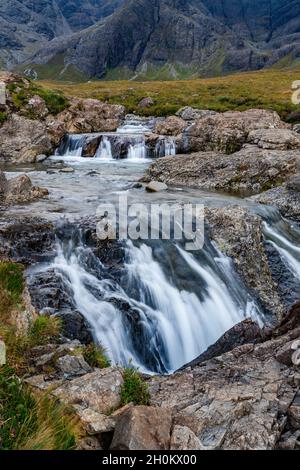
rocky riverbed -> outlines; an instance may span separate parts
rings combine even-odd
[[[109,133],[124,125],[125,109],[91,100],[75,100],[55,116],[50,113],[43,98],[37,95],[21,106],[16,106],[16,87],[30,91],[31,83],[7,73],[2,79],[10,86],[4,111],[7,118],[0,128],[0,156],[4,172],[0,171],[0,258],[22,263],[26,268],[26,307],[17,322],[24,330],[37,315],[60,317],[63,327],[59,339],[31,350],[25,380],[32,389],[48,391],[59,400],[72,406],[81,422],[83,434],[77,447],[84,449],[299,449],[300,430],[299,371],[300,330],[299,317],[300,242],[299,213],[299,135],[274,112],[261,110],[222,114],[185,108],[176,115],[146,123],[151,127],[142,131],[144,145],[153,152],[159,142],[172,138],[178,155],[151,160],[147,159],[90,158],[102,141],[102,134],[87,142],[97,146],[80,156],[50,156],[68,133]],[[129,202],[171,204],[202,203],[205,207],[205,243],[202,251],[191,254],[185,251],[181,242],[154,240],[144,243],[102,242],[96,237],[97,207],[102,202],[118,203],[119,194],[127,196]],[[122,386],[124,382],[124,368],[130,364],[139,368],[149,388],[149,407],[131,403],[122,408]],[[103,369],[89,365],[80,352],[93,341],[107,348],[111,366]],[[135,117],[142,129],[145,122]]]

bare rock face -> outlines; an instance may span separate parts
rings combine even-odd
[[[206,118],[204,117],[212,116],[218,114],[214,111],[210,110],[204,110],[195,108],[188,106],[181,108],[176,114],[176,115],[184,120],[189,122],[191,121],[195,121],[201,118]]]
[[[299,326],[285,335],[256,345],[246,344],[216,358],[166,377],[154,377],[149,380],[152,406],[171,408],[173,415],[173,430],[171,440],[171,448],[177,449],[188,448],[214,450],[212,449],[241,450],[263,450],[276,448],[286,426],[293,431],[298,424],[299,410],[296,393],[298,385],[294,379],[297,373],[293,367],[288,367],[276,361],[276,356],[282,347],[293,339],[299,338],[300,331]]]
[[[145,181],[156,180],[163,182],[169,185],[179,185],[208,190],[220,190],[228,192],[243,192],[247,194],[254,194],[282,183],[298,172],[300,156],[298,151],[273,151],[260,149],[254,146],[247,146],[238,152],[231,155],[220,154],[212,152],[199,152],[187,156],[179,155],[175,157],[166,157],[156,160],[149,168],[145,176]]]
[[[64,382],[62,386],[57,389],[52,393],[66,403],[79,405],[85,408],[89,408],[99,413],[106,413],[112,409],[120,406],[120,392],[123,381],[122,372],[117,368],[109,368],[105,369],[97,369],[93,372],[67,382]]]
[[[260,148],[274,150],[285,150],[300,149],[300,136],[295,132],[289,129],[258,129],[250,132],[247,140],[249,143],[257,145]]]
[[[279,321],[281,320],[285,311],[277,291],[277,285],[273,280],[265,250],[264,242],[262,232],[262,219],[258,216],[239,206],[232,206],[228,207],[215,209],[206,208],[205,215],[210,225],[211,235],[223,252],[233,260],[236,268],[250,289],[254,290],[265,307],[269,311],[276,315]]]
[[[169,116],[164,120],[160,122],[158,122],[154,128],[153,132],[159,135],[176,136],[180,135],[185,129],[187,125],[185,121],[184,120],[177,116]]]
[[[250,132],[259,129],[286,129],[289,127],[286,123],[282,122],[279,116],[276,112],[256,109],[252,109],[244,112],[227,112],[206,117],[200,119],[186,130],[186,138],[189,151],[205,151],[214,150],[230,154],[240,150],[246,142]]]
[[[118,128],[121,119],[125,118],[125,107],[118,105],[109,105],[94,99],[72,99],[70,107],[57,116],[57,120],[63,122],[66,126],[66,131],[70,133],[113,132]]]
[[[28,111],[29,111],[34,115],[36,119],[43,119],[49,114],[49,110],[46,106],[45,101],[40,96],[36,95],[29,100],[27,107]]]
[[[255,202],[263,204],[272,205],[278,208],[281,214],[285,217],[292,219],[296,221],[300,221],[300,191],[288,188],[295,187],[295,186],[282,185],[282,186],[273,188],[262,193],[258,195],[252,196],[252,198]]]
[[[172,420],[171,413],[169,409],[141,406],[130,407],[123,413],[119,417],[116,424],[116,428],[110,450],[166,450],[170,449],[170,439]]]
[[[12,114],[0,129],[0,159],[21,162],[35,162],[37,155],[44,154],[51,154],[53,147],[51,141],[48,135],[45,123],[41,121],[33,120],[14,114]]]

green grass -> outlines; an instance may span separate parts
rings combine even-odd
[[[299,107],[292,104],[291,99],[292,91],[291,86],[293,81],[299,79],[300,73],[299,68],[288,70],[269,69],[257,72],[241,73],[221,77],[190,80],[158,81],[131,81],[121,80],[84,82],[80,83],[49,81],[38,81],[38,85],[47,89],[55,89],[62,92],[68,97],[95,98],[113,104],[123,104],[128,111],[146,115],[163,116],[173,114],[182,107],[188,105],[198,108],[214,110],[220,112],[231,110],[241,111],[252,108],[275,109],[285,120],[291,113],[300,111]],[[145,109],[140,109],[138,105],[143,97],[150,97],[155,101],[153,105]]]
[[[91,367],[99,368],[101,369],[110,367],[111,364],[105,353],[105,349],[100,345],[91,344],[82,349],[82,353],[85,360]]]
[[[76,444],[76,428],[77,424],[70,410],[59,404],[54,400],[45,395],[41,397],[35,397],[32,392],[28,389],[11,368],[3,366],[0,370],[0,450],[7,450],[29,449],[34,450],[67,450],[74,449]]]
[[[4,112],[0,112],[0,125],[4,123],[7,119],[7,114]]]
[[[28,337],[29,346],[32,347],[46,344],[50,342],[56,341],[60,334],[62,330],[62,324],[60,319],[56,317],[40,316],[32,323],[29,330]]]
[[[125,369],[123,374],[124,382],[122,386],[121,393],[121,405],[123,406],[129,403],[133,403],[136,405],[149,405],[150,395],[148,391],[148,387],[146,382],[144,382],[140,374],[136,370],[131,368]]]

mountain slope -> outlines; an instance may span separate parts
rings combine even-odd
[[[44,43],[59,36],[64,36],[76,31],[84,29],[90,26],[104,17],[108,16],[112,13],[122,4],[124,0],[13,0],[0,0],[0,66],[8,68],[26,58]]]

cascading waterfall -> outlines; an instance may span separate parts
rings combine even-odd
[[[111,142],[107,136],[103,136],[103,138],[102,138],[99,146],[95,155],[95,158],[97,158],[105,160],[111,160],[113,159]]]
[[[171,138],[162,138],[164,139],[159,139],[155,147],[154,153],[155,157],[159,157],[160,158],[166,156],[175,156],[176,154],[176,146],[175,141]]]
[[[55,154],[57,156],[62,156],[62,155],[70,157],[81,157],[84,144],[86,139],[86,135],[82,134],[71,134],[66,136],[66,137],[57,150]]]
[[[160,245],[159,253],[146,244],[136,245],[128,241],[126,248],[126,262],[123,277],[117,281],[112,279],[107,273],[106,268],[88,247],[81,242],[58,240],[58,255],[51,265],[44,269],[54,269],[62,275],[68,287],[72,291],[76,308],[82,313],[93,328],[95,339],[104,346],[113,363],[127,364],[131,363],[146,372],[164,373],[173,371],[192,360],[203,352],[227,330],[248,316],[261,322],[263,318],[258,307],[233,269],[231,262],[217,251],[211,244],[205,249],[200,260],[190,253],[171,243],[163,250]],[[170,269],[170,259],[177,264]]]
[[[141,137],[137,143],[129,145],[128,150],[127,158],[130,160],[134,160],[145,159],[147,156],[147,149],[145,143],[145,137]]]

